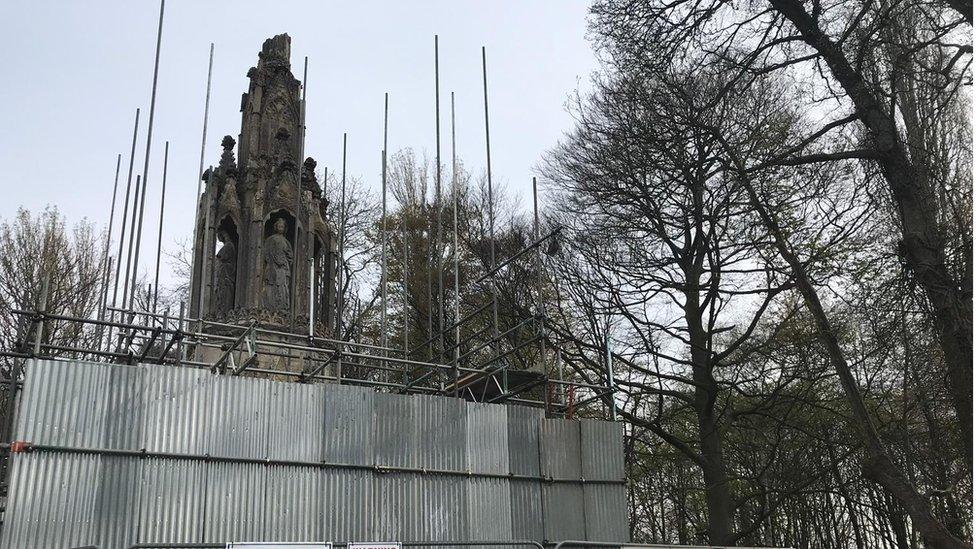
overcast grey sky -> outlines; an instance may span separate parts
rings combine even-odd
[[[390,151],[409,146],[434,156],[433,36],[440,35],[442,155],[450,155],[449,95],[456,92],[458,154],[474,172],[484,168],[484,128],[479,47],[487,47],[491,119],[493,176],[527,203],[533,167],[572,122],[564,107],[569,94],[588,80],[597,63],[585,36],[588,2],[545,0],[519,1],[307,2],[167,0],[145,222],[153,237],[144,239],[144,257],[154,257],[164,140],[171,143],[163,249],[191,233],[203,113],[209,43],[216,43],[206,163],[217,163],[222,135],[238,135],[240,97],[264,39],[286,31],[292,38],[292,69],[300,79],[304,55],[309,57],[306,153],[334,171],[340,166],[342,132],[349,132],[348,173],[379,187],[383,92],[390,92]],[[0,166],[0,217],[9,218],[22,206],[35,211],[56,204],[70,222],[85,218],[107,224],[116,154],[122,153],[124,176],[135,108],[142,108],[135,174],[142,170],[159,2],[130,0],[89,2],[4,2],[0,10],[0,75]],[[152,270],[152,260],[146,260],[140,270]]]

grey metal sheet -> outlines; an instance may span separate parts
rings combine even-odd
[[[538,481],[524,480],[514,480],[510,482],[512,526],[512,539],[526,539],[542,541],[544,537],[542,502],[542,486]]]
[[[20,416],[15,438],[39,444],[92,447],[98,447],[103,443],[107,403],[103,393],[108,382],[111,365],[84,362],[67,362],[51,360],[28,361],[25,373],[24,394]]]
[[[376,393],[368,388],[328,384],[323,385],[325,392],[324,416],[322,429],[324,446],[322,459],[328,462],[361,465],[372,465],[374,460],[373,435],[374,398]]]
[[[469,539],[477,540],[498,539],[503,540],[512,539],[512,532],[511,499],[508,480],[502,479],[472,477],[468,479],[468,531]]]
[[[143,460],[142,481],[139,506],[139,526],[136,541],[143,543],[181,542],[201,542],[203,533],[203,519],[206,488],[206,462],[155,458]]]
[[[13,461],[13,487],[8,502],[9,516],[5,519],[1,547],[22,548],[68,547],[98,543],[94,525],[94,495],[98,480],[99,457],[94,455],[38,453],[15,455]]]
[[[518,475],[540,475],[540,470],[539,440],[541,424],[545,421],[543,410],[521,406],[507,406],[508,422],[508,437],[509,457],[511,472]]]
[[[459,471],[464,469],[465,463],[466,425],[464,411],[464,401],[455,398],[418,395],[411,398],[414,405],[416,426],[415,431],[418,438],[418,460],[415,465],[422,468]]]
[[[466,447],[467,459],[466,463],[468,470],[478,473],[506,474],[510,473],[509,464],[507,413],[504,406],[479,403],[468,403],[466,407],[467,417]]]
[[[620,484],[585,484],[583,488],[583,494],[587,540],[595,541],[622,542],[629,541],[628,513],[625,486]]]
[[[204,525],[204,541],[217,542],[248,541],[269,541],[265,527],[265,466],[258,464],[220,463],[209,463],[205,488],[207,497]]]
[[[206,434],[209,428],[208,421],[211,410],[213,384],[215,376],[204,370],[169,366],[147,369],[145,376],[145,405],[143,435],[143,447],[149,451],[204,454],[208,449]]]
[[[550,541],[567,540],[586,540],[586,536],[582,486],[578,484],[564,483],[555,483],[543,485],[543,508],[546,540]]]
[[[145,388],[147,369],[153,367],[165,367],[158,365],[147,366],[108,365],[105,414],[106,414],[105,428],[101,447],[114,449],[137,450],[142,448],[144,421],[145,423]]]
[[[381,393],[376,393],[373,398],[374,403],[373,440],[376,464],[385,466],[408,467],[417,467],[419,460],[419,440],[416,433],[417,427],[416,410],[419,406],[413,398],[405,398],[400,395]]]
[[[270,387],[268,422],[268,442],[267,456],[271,459],[310,461],[318,461],[322,459],[324,433],[322,426],[325,407],[325,390],[323,384],[308,384],[273,382]]]
[[[215,456],[261,459],[267,457],[268,439],[269,393],[274,382],[260,379],[223,376],[213,386],[213,394],[208,429],[208,453]]]
[[[269,540],[285,542],[295,542],[318,541],[322,540],[322,523],[320,518],[324,512],[333,512],[333,509],[323,510],[319,470],[311,467],[270,466],[266,468],[265,523],[264,537]]]
[[[464,539],[468,536],[467,495],[467,479],[459,476],[447,476],[430,475],[419,478],[419,485],[422,495],[422,509],[421,514],[423,518],[419,532],[422,540],[441,541]]]
[[[541,432],[543,467],[543,474],[556,479],[579,480],[582,474],[580,450],[580,426],[578,421],[563,419],[549,419],[543,423]]]
[[[416,474],[398,473],[374,475],[372,485],[371,519],[373,523],[373,538],[381,540],[393,540],[397,539],[410,540],[418,539],[422,531],[422,522],[424,518],[421,513],[420,477]]]
[[[373,525],[377,512],[373,504],[373,474],[369,471],[345,469],[327,469],[319,471],[322,512],[319,519],[322,540],[351,540],[394,539],[392,538],[377,538]]]
[[[580,423],[581,431],[582,473],[583,477],[588,480],[623,480],[625,475],[624,467],[623,434],[621,423],[583,419]]]
[[[142,482],[142,460],[116,456],[101,456],[99,466],[99,481],[96,488],[93,527],[99,547],[127,547],[136,541],[139,524],[138,508]]]

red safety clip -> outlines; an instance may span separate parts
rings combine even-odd
[[[29,452],[33,449],[33,445],[29,442],[25,441],[15,441],[10,444],[10,453],[24,453]]]

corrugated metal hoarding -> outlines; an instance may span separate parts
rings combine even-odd
[[[155,365],[134,366],[58,361],[29,363],[14,438],[37,445],[35,451],[14,454],[0,547],[59,548],[91,545],[110,549],[136,543],[261,541],[518,539],[628,541],[621,427],[608,421],[545,419],[540,409],[471,403],[451,398],[380,393],[365,388],[323,384],[301,384],[215,375],[203,370]]]

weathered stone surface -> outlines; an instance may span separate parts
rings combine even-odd
[[[325,216],[326,202],[315,173],[316,163],[311,157],[302,159],[301,83],[292,75],[290,63],[290,38],[284,34],[265,40],[256,65],[247,72],[250,83],[241,100],[242,122],[238,139],[226,135],[221,142],[222,151],[216,168],[204,176],[206,183],[196,221],[198,236],[194,246],[190,315],[233,324],[246,324],[252,321],[279,330],[307,333],[310,300],[314,308],[313,331],[320,336],[331,336],[335,320],[337,250],[335,233]],[[223,244],[215,254],[218,239]]]

